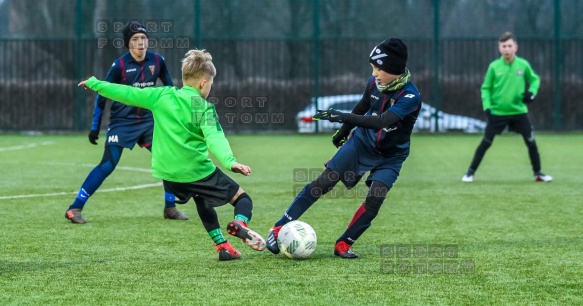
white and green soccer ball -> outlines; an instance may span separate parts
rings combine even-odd
[[[281,252],[289,258],[294,259],[303,259],[308,257],[315,251],[317,244],[317,240],[316,233],[310,225],[302,221],[294,220],[284,225],[280,230],[278,236],[278,242]]]

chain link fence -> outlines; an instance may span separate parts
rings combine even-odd
[[[383,1],[317,0],[306,1],[288,0],[221,0],[167,1],[161,5],[159,1],[0,0],[0,131],[82,131],[90,128],[95,95],[76,87],[79,81],[92,75],[103,79],[114,60],[127,51],[121,40],[121,29],[127,21],[140,20],[149,29],[150,49],[164,56],[175,85],[181,86],[180,60],[190,48],[206,49],[212,54],[218,73],[209,100],[215,103],[225,130],[235,132],[288,132],[297,130],[295,115],[313,101],[311,97],[361,93],[371,72],[367,59],[372,47],[387,37],[401,37],[409,46],[408,66],[425,103],[445,112],[482,119],[480,85],[489,63],[498,57],[497,38],[504,31],[515,32],[519,45],[518,55],[527,59],[542,78],[541,88],[530,114],[537,130],[574,131],[583,129],[583,108],[576,98],[583,96],[583,22],[576,13],[583,10],[583,1],[553,0],[424,0]]]

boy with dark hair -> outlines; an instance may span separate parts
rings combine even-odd
[[[350,113],[344,113],[333,109],[318,111],[313,119],[344,123],[332,138],[333,144],[341,149],[325,165],[326,169],[320,176],[303,188],[292,202],[282,217],[270,230],[267,237],[267,248],[276,255],[280,252],[277,239],[281,227],[292,220],[296,220],[305,212],[323,195],[330,191],[340,180],[348,188],[355,187],[366,172],[371,171],[365,182],[369,189],[366,198],[354,215],[346,230],[336,241],[334,254],[342,258],[355,258],[359,257],[351,249],[356,240],[371,226],[387,194],[395,182],[410,150],[410,137],[419,112],[421,108],[421,101],[419,91],[410,81],[410,73],[406,66],[408,54],[406,45],[400,38],[389,38],[374,47],[369,57],[373,75],[368,80],[362,98]]]
[[[83,183],[76,198],[66,212],[65,217],[73,223],[84,224],[86,220],[81,213],[87,201],[114,170],[119,162],[124,148],[132,149],[136,144],[151,151],[154,122],[150,110],[125,105],[112,100],[110,111],[110,118],[102,160],[89,174]],[[144,26],[138,22],[129,22],[122,31],[124,42],[129,51],[114,61],[114,62],[105,78],[108,82],[128,85],[141,88],[155,86],[158,77],[165,86],[174,86],[163,57],[156,53],[148,51],[148,39],[147,32]],[[106,105],[106,98],[98,94],[96,98],[91,131],[88,133],[89,142],[96,146],[100,128],[102,116]],[[166,190],[164,194],[165,204],[163,215],[165,219],[188,220],[188,217],[176,209],[175,196]]]
[[[505,32],[499,37],[498,45],[501,56],[490,64],[486,73],[481,89],[482,104],[488,120],[483,139],[477,148],[471,163],[466,173],[462,178],[463,182],[469,183],[474,181],[474,176],[486,152],[491,146],[496,135],[502,133],[507,126],[511,131],[521,134],[524,142],[528,149],[528,153],[534,176],[535,182],[551,182],[553,178],[541,172],[541,162],[531,123],[528,117],[528,105],[533,102],[540,86],[540,78],[532,68],[528,61],[516,55],[518,47],[515,37],[511,32]],[[529,85],[527,90],[526,83]]]
[[[221,206],[228,202],[234,206],[234,220],[227,225],[227,233],[239,238],[255,250],[262,251],[265,246],[265,241],[261,236],[247,227],[247,223],[251,220],[253,204],[251,199],[237,183],[215,166],[209,156],[210,150],[226,169],[247,176],[251,173],[250,167],[237,162],[219,123],[214,105],[206,101],[212,86],[216,71],[211,55],[203,50],[189,50],[182,62],[182,76],[184,87],[180,89],[172,87],[147,88],[141,89],[100,81],[93,77],[78,84],[96,91],[101,95],[125,104],[150,109],[154,117],[154,138],[157,145],[152,148],[152,172],[154,177],[162,179],[166,190],[176,195],[178,203],[184,204],[193,199],[203,225],[216,246],[221,261],[241,258],[240,252],[234,249],[222,234],[217,214],[214,207]]]

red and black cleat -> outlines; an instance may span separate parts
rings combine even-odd
[[[244,242],[250,247],[255,250],[260,251],[264,250],[266,244],[264,238],[256,232],[248,228],[245,222],[238,220],[234,220],[227,225],[227,232],[232,235],[239,238]]]
[[[229,260],[238,259],[241,257],[241,253],[233,248],[228,241],[223,242],[223,243],[216,245],[217,249],[217,251],[219,254],[219,261],[225,261]]]
[[[334,255],[339,256],[339,257],[349,259],[358,258],[358,255],[351,250],[352,246],[344,241],[340,241],[336,243],[334,250]]]

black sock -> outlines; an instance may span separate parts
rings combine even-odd
[[[239,220],[243,221],[247,224],[251,220],[252,216],[252,209],[253,207],[252,200],[247,193],[242,193],[233,204],[234,210],[235,220]]]

